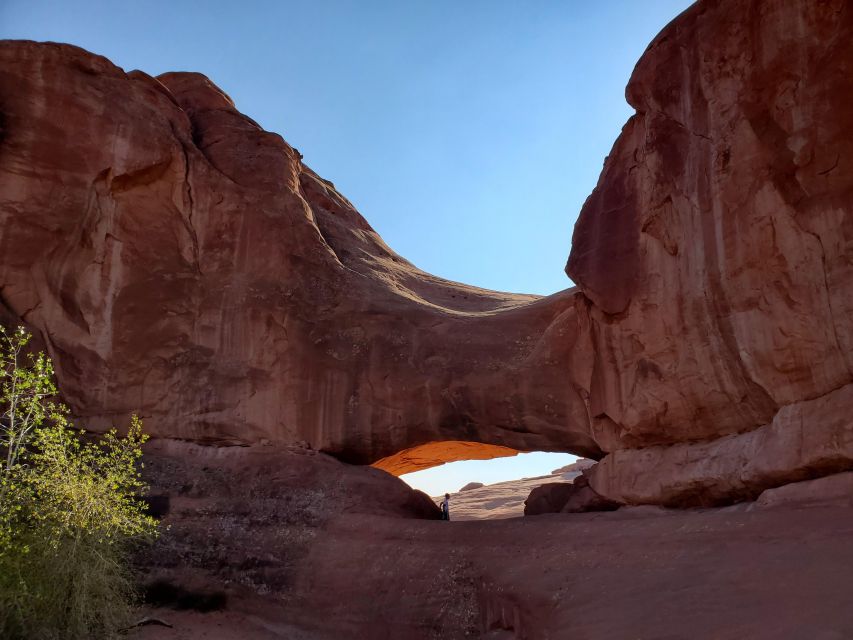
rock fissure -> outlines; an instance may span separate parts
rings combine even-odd
[[[178,139],[177,141],[180,147],[184,165],[183,170],[183,182],[185,186],[184,193],[186,198],[187,208],[185,214],[181,216],[185,219],[186,230],[190,237],[192,244],[192,250],[195,269],[199,275],[203,275],[201,267],[201,252],[200,252],[198,235],[193,225],[193,212],[195,204],[193,196],[192,181],[189,158],[188,152],[182,140]]]

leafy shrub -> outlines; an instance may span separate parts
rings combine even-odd
[[[134,415],[127,436],[121,437],[113,430],[94,441],[70,426],[66,407],[54,400],[57,394],[51,361],[43,354],[25,354],[30,337],[22,328],[10,333],[0,328],[0,491],[0,638],[42,639],[110,638],[127,625],[135,595],[128,556],[134,543],[156,536],[156,522],[144,512],[144,505],[137,497],[145,488],[139,474],[141,447],[147,438],[142,432],[142,423]]]

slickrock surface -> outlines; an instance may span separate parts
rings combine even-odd
[[[333,185],[312,172],[295,149],[239,112],[225,94],[203,75],[126,73],[105,59],[68,45],[0,42],[0,322],[26,322],[55,361],[63,396],[87,426],[99,429],[139,411],[158,440],[148,446],[147,472],[169,532],[141,559],[156,615],[176,625],[135,630],[136,638],[504,638],[846,638],[853,635],[850,471],[853,467],[853,103],[853,5],[843,0],[701,0],[655,37],[631,78],[626,95],[638,113],[627,122],[578,221],[567,271],[579,286],[544,298],[487,291],[434,278],[393,253]],[[660,507],[625,507],[613,513],[551,514],[493,522],[440,522],[433,503],[379,469],[350,466],[325,455],[405,473],[465,454],[483,457],[532,450],[567,451],[599,460],[564,507],[579,510],[595,504],[717,505],[759,497],[755,504],[674,513]],[[208,613],[170,610],[168,594],[177,600],[222,609]]]
[[[0,292],[4,322],[26,321],[57,363],[60,386],[76,415],[97,429],[139,411],[154,435],[213,444],[305,443],[350,462],[374,463],[399,474],[457,458],[461,450],[433,444],[447,441],[483,443],[482,458],[501,451],[559,450],[604,460],[588,474],[591,492],[627,504],[707,505],[755,497],[768,488],[853,468],[853,312],[853,105],[853,6],[843,0],[768,2],[706,0],[691,7],[656,36],[631,76],[626,95],[638,113],[627,122],[577,223],[567,270],[578,286],[545,298],[480,290],[427,275],[393,253],[332,184],[315,175],[279,135],[264,131],[202,74],[124,72],[105,59],[63,44],[0,43]],[[407,454],[423,444],[430,455]]]
[[[221,539],[238,538],[242,521],[212,495],[202,515],[186,521],[181,530],[185,547],[195,544],[195,556],[205,555],[206,569],[179,563],[159,571],[173,583],[201,593],[222,592],[228,597],[224,610],[205,613],[164,607],[148,612],[176,626],[142,628],[129,637],[151,640],[214,638],[360,639],[395,638],[419,639],[504,638],[559,640],[566,638],[666,638],[674,640],[776,640],[782,638],[846,639],[853,630],[853,612],[848,603],[853,584],[853,509],[817,507],[746,510],[741,506],[718,510],[675,512],[643,507],[598,514],[559,514],[485,522],[442,522],[350,513],[307,528],[310,545],[295,537],[281,538],[275,553]],[[272,537],[277,525],[273,523],[263,529]]]
[[[563,474],[571,472],[575,472],[580,473],[589,469],[597,463],[593,460],[581,458],[574,462],[552,471],[551,474],[554,475]]]
[[[428,498],[379,470],[347,465],[306,448],[267,446],[217,448],[186,443],[154,441],[147,444],[145,476],[160,499],[164,530],[157,544],[140,555],[148,598],[156,604],[139,611],[170,623],[173,627],[141,627],[128,636],[142,640],[265,639],[313,640],[398,638],[433,640],[477,637],[558,640],[568,636],[580,638],[670,638],[674,640],[715,640],[799,638],[846,638],[853,629],[853,610],[847,605],[853,584],[853,511],[840,496],[850,485],[849,473],[768,491],[758,503],[717,509],[676,511],[652,507],[627,507],[613,513],[563,514],[473,522],[430,520],[438,514]],[[832,496],[835,503],[813,502]]]

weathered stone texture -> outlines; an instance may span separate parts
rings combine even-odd
[[[627,122],[577,223],[567,271],[579,286],[545,298],[480,290],[427,275],[392,252],[335,187],[306,167],[298,151],[236,110],[231,100],[202,74],[124,72],[105,59],[64,44],[0,43],[0,308],[4,322],[23,320],[35,330],[56,362],[62,391],[79,417],[97,429],[139,411],[154,435],[207,443],[304,442],[351,462],[377,462],[398,473],[454,459],[465,449],[432,445],[444,441],[489,444],[480,452],[562,450],[604,460],[588,474],[596,496],[615,501],[700,504],[752,497],[771,486],[852,467],[849,385],[853,384],[853,110],[853,7],[847,2],[708,0],[694,4],[656,37],[637,65],[626,92],[637,113]]]

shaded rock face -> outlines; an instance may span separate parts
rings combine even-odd
[[[588,476],[580,474],[570,482],[551,483],[536,487],[531,491],[524,504],[524,516],[530,516],[551,513],[578,513],[598,511],[612,511],[618,509],[622,503],[603,497],[590,487]]]
[[[401,452],[439,441],[476,442],[516,451],[559,450],[604,460],[589,472],[589,486],[598,497],[620,503],[713,504],[752,496],[771,486],[851,469],[849,391],[853,378],[853,231],[852,76],[853,9],[843,0],[772,2],[699,2],[671,23],[651,44],[633,72],[626,95],[638,113],[627,122],[576,225],[567,271],[579,287],[544,298],[487,291],[438,279],[419,270],[392,252],[346,199],[302,163],[299,152],[240,113],[224,93],[201,74],[128,75],[104,59],[69,46],[15,42],[0,44],[0,291],[5,321],[24,320],[38,333],[57,364],[60,386],[76,414],[97,428],[139,411],[153,434],[205,443],[304,442],[348,461],[368,463],[392,457],[395,474],[430,466],[459,455],[434,446],[429,456],[393,458]],[[785,451],[769,467],[758,449]]]
[[[536,486],[530,493],[524,504],[524,515],[527,516],[559,512],[575,490],[573,483],[557,482]]]
[[[577,223],[567,271],[593,303],[596,361],[591,403],[595,417],[619,425],[621,444],[631,447],[717,437],[768,424],[781,406],[823,395],[851,382],[851,329],[853,230],[850,214],[853,167],[846,151],[853,128],[853,113],[848,100],[853,84],[850,74],[830,72],[829,60],[853,63],[853,14],[847,3],[840,2],[710,2],[697,4],[664,30],[650,45],[634,72],[625,94],[637,113],[625,126]]]
[[[627,122],[578,221],[567,271],[591,301],[596,360],[589,403],[593,420],[618,427],[618,442],[602,446],[615,451],[592,471],[591,486],[601,494],[629,503],[703,504],[757,496],[763,488],[851,467],[850,387],[853,286],[853,164],[848,149],[853,131],[853,76],[836,70],[853,64],[853,8],[847,2],[802,2],[703,2],[693,6],[656,37],[636,67],[626,93],[638,113]]]

